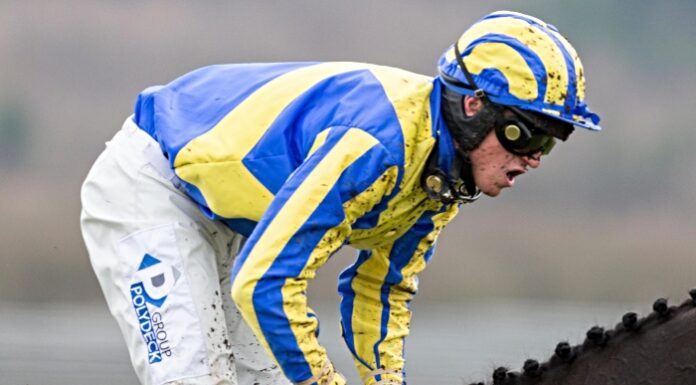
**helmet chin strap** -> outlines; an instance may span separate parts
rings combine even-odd
[[[439,149],[436,143],[427,161],[426,168],[422,175],[421,184],[431,199],[438,200],[445,204],[458,203],[458,204],[475,202],[481,195],[480,190],[476,187],[470,161],[461,151],[457,150],[451,168],[449,175],[439,168],[438,164],[439,156]]]
[[[464,156],[458,151],[453,165],[455,170],[459,170],[460,176],[462,183],[459,187],[458,191],[460,194],[459,198],[460,200],[468,203],[476,200],[481,196],[481,192],[476,185],[473,175],[472,165],[468,156]]]

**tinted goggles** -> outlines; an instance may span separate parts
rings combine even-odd
[[[556,143],[556,138],[566,139],[573,129],[571,125],[565,125],[551,124],[546,120],[542,120],[534,115],[515,107],[508,107],[514,114],[516,118],[508,120],[504,123],[502,128],[503,132],[499,137],[504,148],[512,153],[519,155],[526,156],[532,155],[538,153],[545,155],[549,154]]]
[[[537,135],[533,135],[530,140],[528,145],[520,149],[517,149],[516,152],[529,156],[538,153],[542,155],[548,155],[556,143],[556,139],[552,136],[544,134],[539,134]]]
[[[500,141],[503,147],[508,151],[516,155],[527,156],[533,155],[539,153],[542,155],[548,155],[556,143],[556,139],[550,135],[542,133],[534,133],[524,140],[502,140]],[[513,136],[513,138],[516,134],[514,130],[520,129],[514,125],[508,125],[503,128],[506,132],[507,137]]]

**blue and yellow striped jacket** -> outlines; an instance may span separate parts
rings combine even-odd
[[[428,197],[419,181],[431,150],[438,145],[440,166],[447,171],[455,153],[440,114],[440,81],[395,68],[355,63],[287,63],[210,66],[191,72],[165,86],[152,87],[142,92],[137,101],[134,118],[137,124],[158,141],[186,192],[210,218],[220,220],[249,238],[234,264],[232,295],[243,316],[291,381],[300,382],[318,375],[328,360],[315,335],[318,323],[306,300],[306,286],[317,270],[344,243],[360,249],[357,261],[340,275],[342,332],[362,376],[380,367],[397,371],[368,378],[367,384],[390,377],[401,382],[403,366],[403,340],[409,330],[410,314],[408,303],[417,289],[417,275],[429,261],[438,232],[456,215],[458,205],[445,205]]]

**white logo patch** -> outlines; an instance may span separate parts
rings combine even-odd
[[[178,379],[205,375],[210,373],[204,339],[197,313],[184,272],[183,263],[179,255],[173,225],[165,225],[137,232],[119,242],[119,253],[123,256],[125,277],[131,277],[128,293],[134,313],[133,318],[142,337],[143,345],[140,349],[145,354],[153,384],[161,384]]]

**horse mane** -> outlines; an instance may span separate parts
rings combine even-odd
[[[471,385],[630,385],[696,385],[696,288],[689,292],[691,298],[676,306],[670,306],[666,298],[659,298],[653,304],[653,312],[641,318],[635,313],[631,312],[624,314],[621,321],[609,330],[595,325],[587,331],[585,340],[580,344],[573,346],[566,341],[559,342],[550,358],[542,363],[530,358],[524,362],[521,370],[517,371],[502,367],[493,370],[492,382],[471,383]]]

